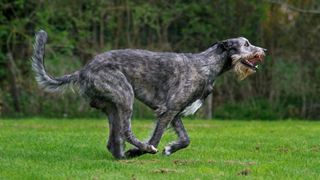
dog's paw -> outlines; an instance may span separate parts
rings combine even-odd
[[[147,152],[153,154],[157,153],[159,151],[152,145],[148,145],[146,149]]]
[[[146,153],[146,152],[139,150],[141,149],[134,148],[133,149],[129,149],[129,150],[125,152],[125,157],[128,158],[132,158],[140,156]]]
[[[170,146],[166,146],[162,153],[163,155],[167,156],[171,155],[171,147]]]

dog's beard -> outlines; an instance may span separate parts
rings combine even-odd
[[[239,55],[236,54],[231,57],[232,59],[233,69],[236,74],[237,75],[239,80],[243,80],[250,75],[255,73],[256,71],[257,70],[252,67],[251,68],[246,65],[241,61],[244,60],[249,60],[255,58],[259,58],[259,61],[261,61],[261,55],[257,54],[253,54]],[[254,63],[253,65],[250,66],[254,66]]]
[[[239,61],[238,61],[234,64],[234,68],[233,68],[235,73],[237,74],[239,80],[243,80],[250,75],[256,72],[255,71],[255,70],[252,69],[246,66]]]

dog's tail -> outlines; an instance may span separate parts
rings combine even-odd
[[[46,69],[45,71],[44,63],[45,45],[47,41],[47,34],[45,31],[41,30],[35,34],[34,52],[32,58],[32,68],[36,75],[36,81],[38,82],[39,86],[43,88],[46,91],[51,92],[55,92],[63,90],[65,86],[71,84],[75,84],[78,80],[78,71],[75,72],[71,74],[66,75],[59,77],[53,77],[47,74]]]

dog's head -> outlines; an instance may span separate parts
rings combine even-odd
[[[227,51],[228,64],[229,68],[233,69],[238,76],[240,80],[242,80],[248,76],[254,73],[255,73],[258,68],[259,62],[260,64],[263,60],[265,53],[266,49],[252,45],[246,38],[240,37],[238,38],[228,39],[221,42],[218,45],[226,51]]]

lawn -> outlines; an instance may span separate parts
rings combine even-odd
[[[117,161],[113,159],[110,153],[106,151],[105,144],[108,133],[107,121],[91,119],[83,120],[78,119],[70,120],[44,119],[28,119],[24,120],[0,120],[0,179],[138,179],[235,179],[244,177],[270,179],[320,179],[320,122],[296,121],[227,121],[215,120],[211,121],[197,120],[185,120],[185,125],[191,138],[191,145],[186,149],[180,151],[168,157],[164,156],[160,153],[153,155],[145,155],[134,159]],[[144,140],[150,135],[153,124],[150,120],[133,120],[133,129],[138,138]],[[158,150],[162,150],[165,145],[176,138],[173,130],[169,129],[162,140]]]

